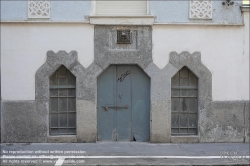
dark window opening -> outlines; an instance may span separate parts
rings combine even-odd
[[[198,79],[187,67],[183,67],[180,71],[173,76],[171,80],[171,135],[197,135],[198,113]]]
[[[76,133],[76,78],[65,66],[61,66],[50,78],[50,109],[49,107],[50,112],[49,115],[50,135],[75,135]]]

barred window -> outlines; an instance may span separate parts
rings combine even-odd
[[[50,135],[75,135],[76,133],[76,78],[66,67],[62,65],[50,78],[50,115],[49,113],[50,121]]]
[[[197,115],[198,109],[198,79],[187,67],[183,67],[180,71],[173,76],[171,80],[171,135],[196,135],[197,133],[197,129],[198,119]]]

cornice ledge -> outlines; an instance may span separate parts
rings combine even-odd
[[[150,15],[147,15],[143,16],[91,16],[89,17],[90,21],[90,24],[99,25],[148,25],[152,26],[154,23],[154,19],[155,17]]]
[[[245,12],[249,12],[250,10],[250,6],[241,6],[241,11]]]

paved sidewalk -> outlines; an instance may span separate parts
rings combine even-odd
[[[33,165],[37,166],[48,165],[92,165],[249,165],[249,143],[210,143],[188,144],[158,144],[150,143],[128,142],[99,142],[97,143],[43,143],[21,144],[1,144],[1,165]]]

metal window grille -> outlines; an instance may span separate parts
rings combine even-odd
[[[198,79],[187,67],[183,67],[179,72],[172,77],[171,81],[172,85],[171,90],[171,135],[196,135],[197,133],[198,117],[197,118],[198,110]]]
[[[50,135],[75,135],[76,133],[76,78],[65,66],[61,66],[50,78],[50,115]]]
[[[131,44],[131,34],[130,30],[117,30],[117,44]]]

